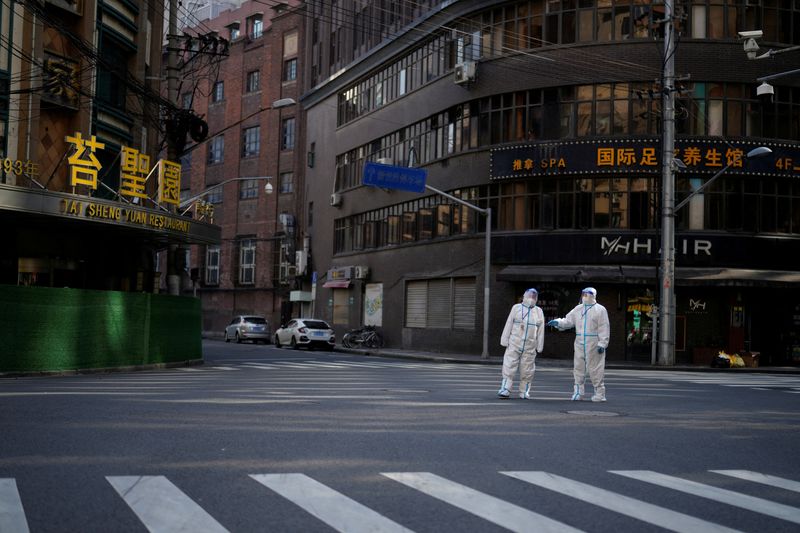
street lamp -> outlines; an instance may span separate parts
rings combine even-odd
[[[674,288],[675,214],[696,195],[705,189],[732,166],[740,162],[742,157],[731,160],[727,165],[671,209],[669,215],[663,218],[663,223],[661,245],[661,302],[659,316],[660,325],[658,333],[658,364],[667,366],[674,365],[675,361],[675,297]],[[764,145],[751,150],[744,156],[745,160],[761,158],[772,154],[772,150]],[[674,190],[665,193],[665,197],[674,201]],[[681,166],[675,159],[672,166]],[[671,182],[674,189],[674,178]]]

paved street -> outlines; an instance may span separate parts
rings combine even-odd
[[[547,531],[797,531],[800,523],[800,464],[797,460],[800,376],[790,375],[611,370],[607,373],[608,403],[570,402],[571,370],[562,366],[539,366],[531,401],[495,399],[500,366],[412,361],[205,341],[206,365],[141,372],[0,379],[2,437],[0,441],[0,531],[188,531]]]

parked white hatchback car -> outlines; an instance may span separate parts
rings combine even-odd
[[[276,330],[274,338],[275,346],[290,345],[292,348],[297,349],[302,346],[309,348],[314,348],[318,347],[328,350],[332,350],[335,345],[335,334],[331,327],[323,320],[310,318],[297,318],[291,320],[284,326]]]
[[[253,315],[236,315],[225,329],[224,336],[226,342],[233,340],[239,343],[249,339],[255,343],[261,342],[268,344],[271,337],[271,330],[268,322],[263,316]]]

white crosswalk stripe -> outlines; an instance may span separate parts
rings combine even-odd
[[[340,493],[302,474],[254,474],[250,477],[286,498],[338,531],[355,533],[382,532],[407,532],[411,531]]]
[[[218,533],[228,531],[172,483],[162,476],[109,476],[105,477],[148,529],[152,533],[174,533],[178,532],[193,533]]]
[[[603,489],[545,472],[501,472],[501,473],[560,493],[664,528],[672,531],[689,533],[724,532],[730,533],[738,531],[696,518]]]
[[[738,493],[704,484],[651,471],[610,471],[612,473],[642,481],[731,505],[791,522],[800,524],[800,509],[751,496]]]
[[[415,473],[381,473],[385,476],[471,513],[493,523],[517,532],[579,532],[580,530],[557,521],[486,494],[430,473],[422,472]]]
[[[746,470],[709,470],[711,472],[772,486],[796,492],[800,492],[800,482],[787,479]]]
[[[578,532],[582,528],[593,530],[595,523],[579,523],[584,515],[576,505],[570,505],[576,511],[570,515],[575,524],[570,525],[536,512],[539,496],[523,507],[429,472],[387,472],[380,475],[511,531]],[[157,533],[192,532],[220,533],[228,530],[164,476],[106,476],[107,481],[149,531]],[[335,530],[345,532],[411,532],[406,526],[395,521],[302,473],[252,474],[248,476]],[[499,473],[599,508],[672,531],[691,533],[735,533],[735,529],[599,487],[543,471],[503,471]],[[614,470],[609,472],[637,481],[709,499],[739,508],[743,514],[754,512],[796,524],[800,522],[800,509],[749,495],[647,470]],[[15,478],[0,478],[0,533],[28,533],[28,524]],[[709,470],[708,472],[734,478],[745,484],[754,483],[764,484],[796,494],[800,491],[800,482],[748,470]],[[729,519],[737,526],[736,515],[728,514]]]
[[[5,478],[0,478],[0,533],[10,532],[21,533],[26,533],[29,531],[27,522],[16,484],[15,479]]]

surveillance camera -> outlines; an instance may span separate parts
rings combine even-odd
[[[762,84],[757,87],[756,92],[756,96],[769,102],[773,102],[774,88],[771,84],[766,82],[762,82]]]
[[[759,30],[755,30],[751,31],[744,31],[738,32],[738,34],[742,39],[746,39],[750,38],[755,39],[761,38],[763,35],[763,31]]]
[[[271,183],[269,182],[267,182],[264,187],[265,193],[268,194],[272,194],[273,190],[273,187]]]
[[[756,59],[756,55],[759,49],[759,46],[754,38],[747,38],[744,42],[744,50],[749,60],[750,59]]]

